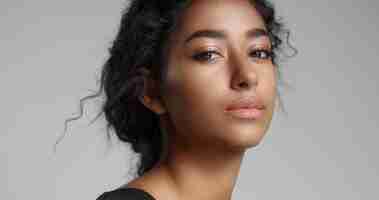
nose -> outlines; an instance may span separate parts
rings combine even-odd
[[[233,59],[235,60],[231,63],[232,73],[232,78],[231,85],[232,89],[237,90],[250,90],[255,87],[256,87],[258,83],[258,79],[255,66],[250,62],[246,61],[242,59]]]

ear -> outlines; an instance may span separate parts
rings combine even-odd
[[[161,98],[159,88],[158,81],[154,79],[150,76],[150,72],[146,69],[142,67],[141,71],[143,75],[143,90],[141,95],[139,98],[140,102],[146,107],[155,113],[159,115],[166,113],[166,108],[165,108]]]

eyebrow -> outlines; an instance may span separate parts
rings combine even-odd
[[[226,32],[222,30],[218,30],[204,29],[205,30],[200,30],[193,33],[185,40],[185,43],[187,43],[194,39],[204,37],[210,38],[219,39],[223,40],[227,38],[227,36]],[[267,36],[269,35],[267,31],[265,29],[259,28],[253,28],[246,32],[246,38],[250,39],[259,38],[257,37]]]

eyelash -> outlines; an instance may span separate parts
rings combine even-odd
[[[192,56],[193,59],[201,62],[204,62],[209,61],[214,59],[211,59],[208,57],[214,54],[216,54],[221,55],[216,51],[202,51],[204,52],[197,53]]]
[[[216,51],[210,50],[212,51],[204,51],[196,54],[192,56],[193,59],[202,62],[206,62],[214,60],[214,59],[209,58],[212,54],[216,54],[221,55]],[[271,50],[263,49],[255,49],[248,54],[251,55],[257,55],[258,51],[260,53],[265,53],[265,58],[259,58],[257,59],[264,60],[268,60],[273,58],[273,53]]]
[[[252,51],[248,54],[251,55],[252,53],[256,54],[258,52],[264,53],[266,54],[265,58],[259,58],[257,59],[269,60],[270,58],[270,61],[273,57],[273,53],[272,50],[262,49],[256,49]]]

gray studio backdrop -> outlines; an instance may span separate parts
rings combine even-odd
[[[330,1],[288,0],[275,2],[279,13],[292,31],[291,41],[299,50],[298,56],[283,63],[283,76],[289,87],[282,87],[282,97],[287,114],[280,111],[275,114],[269,131],[259,147],[249,150],[244,160],[234,195],[235,200],[305,199],[310,200],[342,199],[347,200],[378,200],[379,170],[378,152],[379,116],[378,96],[379,74],[378,58],[379,46],[378,1],[360,0]],[[90,126],[86,126],[96,112],[98,101],[89,102],[84,118],[71,124],[68,129],[68,134],[59,144],[56,154],[52,150],[53,145],[63,130],[63,121],[77,111],[78,99],[95,89],[99,70],[107,55],[107,49],[116,32],[124,1],[87,0],[41,1],[1,0],[0,5],[0,109],[0,199],[9,200],[36,199],[54,199],[61,200],[74,199],[93,200],[103,191],[113,189],[129,180],[128,171],[131,155],[128,147],[113,140],[109,146],[106,141],[104,120],[100,119]]]

